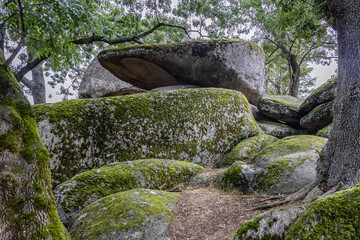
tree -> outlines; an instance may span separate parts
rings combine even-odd
[[[5,60],[0,49],[0,160],[0,240],[33,239],[70,239],[68,233],[59,219],[52,191],[49,164],[49,153],[41,141],[31,107],[23,95],[18,84],[9,67],[5,65]]]
[[[331,58],[331,54],[335,47],[335,36],[327,27],[327,25],[317,18],[315,13],[311,9],[305,1],[293,1],[291,5],[284,5],[281,1],[269,0],[242,0],[241,5],[247,9],[247,16],[253,26],[257,29],[253,40],[258,41],[262,40],[268,45],[273,44],[272,51],[267,55],[271,58],[277,51],[281,51],[281,56],[287,61],[290,84],[290,95],[297,97],[299,93],[299,89],[302,67],[307,65],[310,62],[315,62],[328,63]],[[311,29],[311,33],[303,30],[306,25],[306,29]]]
[[[331,22],[334,28],[337,32],[338,46],[339,50],[338,63],[339,68],[338,73],[338,93],[335,101],[333,127],[328,141],[323,151],[322,156],[318,164],[318,172],[320,184],[325,191],[331,189],[336,190],[340,188],[345,189],[353,187],[359,182],[360,178],[359,172],[360,168],[360,66],[360,1],[356,0],[316,0],[317,9],[323,13],[327,20]]]

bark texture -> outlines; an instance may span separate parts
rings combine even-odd
[[[338,94],[335,100],[333,128],[331,132],[329,140],[324,150],[318,165],[319,180],[323,182],[324,190],[330,189],[336,186],[340,186],[343,188],[348,188],[352,187],[358,183],[360,178],[359,174],[360,166],[360,0],[328,0],[327,3],[331,16],[335,18],[334,26],[338,33],[339,60],[338,65],[339,65]]]
[[[59,219],[51,189],[51,183],[49,167],[49,155],[40,138],[38,132],[31,107],[24,97],[14,76],[11,72],[9,67],[4,65],[4,60],[2,51],[0,51],[0,240],[16,240],[20,239],[24,240],[43,239],[69,239],[68,234]]]

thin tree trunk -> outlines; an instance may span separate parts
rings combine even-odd
[[[290,95],[297,98],[299,90],[300,74],[300,66],[297,61],[296,56],[296,55],[291,54],[289,61],[292,70],[291,72],[290,91]]]
[[[1,28],[0,29],[0,49],[3,53],[4,52],[5,42],[5,38],[6,30],[5,25]]]
[[[51,182],[49,166],[49,155],[39,136],[36,124],[31,107],[23,95],[15,77],[11,72],[9,67],[4,65],[5,61],[2,51],[0,49],[0,240],[28,240],[39,239],[43,240],[58,239],[71,239],[59,219],[51,187]]]
[[[328,0],[328,5],[335,20],[335,27],[338,33],[339,57],[338,65],[339,67],[338,92],[335,102],[333,126],[329,140],[322,153],[322,156],[318,163],[318,176],[325,190],[328,190],[335,186],[340,186],[345,189],[355,186],[360,181],[360,96],[360,0]]]
[[[45,81],[43,73],[42,64],[40,64],[33,69],[32,70],[32,77],[33,87],[29,90],[31,90],[34,102],[34,104],[46,103],[45,85]]]

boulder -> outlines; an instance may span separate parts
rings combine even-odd
[[[294,207],[290,207],[278,209],[273,210],[265,212],[255,217],[249,221],[243,226],[239,228],[235,236],[234,235],[234,240],[252,240],[256,239],[259,240],[280,239],[284,239],[285,234],[287,230],[296,220],[304,211],[305,207],[303,206],[296,206]]]
[[[327,126],[319,130],[316,134],[316,136],[325,137],[325,138],[329,138],[331,129],[332,129],[332,123]]]
[[[196,164],[180,161],[156,159],[141,160],[119,163],[88,171],[83,172],[78,175],[59,185],[54,190],[54,196],[56,201],[59,214],[61,220],[65,226],[69,226],[76,215],[85,207],[95,201],[103,197],[119,192],[136,188],[145,188],[163,190],[170,190],[178,188],[180,185],[184,185],[195,175],[203,171],[204,168]]]
[[[107,70],[101,66],[96,57],[91,62],[85,71],[84,76],[80,84],[78,92],[80,98],[97,98],[107,96],[125,95],[145,92],[145,90],[135,87],[132,85],[119,79]]]
[[[299,109],[300,114],[301,112],[301,116],[305,116],[307,114],[316,107],[321,104],[327,102],[329,102],[335,99],[336,95],[337,77],[331,79],[312,92],[304,101],[300,106]]]
[[[70,233],[73,240],[140,240],[165,240],[165,235],[171,220],[173,210],[179,197],[179,194],[147,189],[135,189],[110,195],[99,200],[91,204],[84,209],[76,216],[75,221],[71,228]]]
[[[360,186],[358,185],[351,189],[339,192],[321,199],[312,202],[296,221],[288,230],[285,235],[286,240],[318,239],[358,239],[360,235],[360,207],[359,209],[360,201]]]
[[[324,103],[318,106],[311,111],[306,115],[300,119],[300,125],[304,128],[308,130],[310,132],[315,132],[320,129],[332,123],[333,117],[333,101],[325,103]]]
[[[223,160],[226,153],[239,142],[245,138],[258,135],[263,133],[256,123],[251,113],[249,104],[243,94],[235,90],[198,88],[131,95],[107,98],[71,100],[49,105],[38,105],[34,107],[40,135],[50,153],[50,158],[53,182],[53,186],[65,181],[80,172],[100,167],[109,163],[150,158],[159,158],[180,160],[193,162],[209,168],[219,165]]]
[[[197,188],[200,187],[206,187],[210,186],[211,182],[212,182],[212,178],[210,174],[205,173],[201,173],[192,178],[188,184],[188,186]]]
[[[260,100],[258,104],[258,108],[262,114],[277,120],[290,124],[295,125],[299,125],[299,114],[298,110],[303,101],[302,99],[286,95],[264,95]]]
[[[262,121],[257,121],[257,123],[262,130],[267,134],[278,138],[282,138],[293,135],[296,135],[300,133],[300,131],[289,126],[288,125],[272,121],[264,121],[260,120]]]
[[[319,154],[328,139],[309,135],[299,135],[297,136],[287,137],[267,146],[247,165],[240,161],[234,163],[231,167],[218,177],[216,181],[218,186],[224,189],[235,189],[247,193],[254,191],[267,194],[289,194],[294,193],[311,184],[316,180],[316,166]]]
[[[232,149],[228,155],[226,156],[223,164],[228,166],[232,164],[236,161],[241,161],[248,162],[252,160],[264,147],[278,140],[277,138],[269,135],[258,135],[260,136],[251,137],[240,142],[236,147]]]
[[[100,63],[117,77],[138,87],[148,90],[155,88],[176,85],[182,85],[191,84],[203,87],[213,87],[233,89],[243,92],[251,103],[256,104],[258,100],[265,92],[265,83],[264,54],[261,48],[257,45],[253,43],[238,39],[222,39],[218,40],[211,40],[193,41],[169,44],[147,44],[106,50],[99,53],[98,58]]]
[[[173,85],[175,86],[170,86],[155,88],[149,91],[150,92],[169,91],[172,90],[186,89],[193,88],[199,88],[198,86],[192,85]]]

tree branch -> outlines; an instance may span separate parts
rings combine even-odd
[[[308,54],[313,50],[319,47],[320,46],[314,47],[316,44],[317,43],[313,43],[306,53],[304,54],[300,61],[299,66],[302,64]]]
[[[270,55],[269,54],[268,59],[270,59],[273,54],[280,48],[278,47],[273,51],[272,51]],[[272,60],[267,60],[269,61],[265,62],[265,65],[269,64]]]
[[[22,81],[22,80],[26,74],[34,68],[43,61],[47,59],[51,55],[47,56],[48,57],[43,56],[32,61],[33,62],[28,62],[15,76],[18,81],[18,82]]]
[[[18,5],[19,9],[21,26],[21,37],[20,41],[17,46],[15,50],[11,55],[5,62],[5,66],[9,66],[13,60],[17,55],[23,46],[23,45],[25,41],[26,33],[27,31],[25,25],[23,13],[23,8],[21,2],[21,0],[17,0]]]
[[[183,29],[188,36],[190,37],[186,28],[178,25],[163,23],[159,23],[147,31],[144,32],[140,34],[134,35],[127,37],[113,39],[109,39],[105,37],[93,35],[92,37],[75,40],[71,41],[72,43],[80,45],[87,44],[100,41],[101,42],[105,42],[111,45],[119,43],[129,42],[133,41],[137,42],[140,39],[152,33],[157,29],[163,26],[171,27],[176,28]]]
[[[24,76],[21,80],[21,81],[25,86],[31,90],[34,86],[33,80],[32,82],[30,79],[29,79],[25,77]]]

